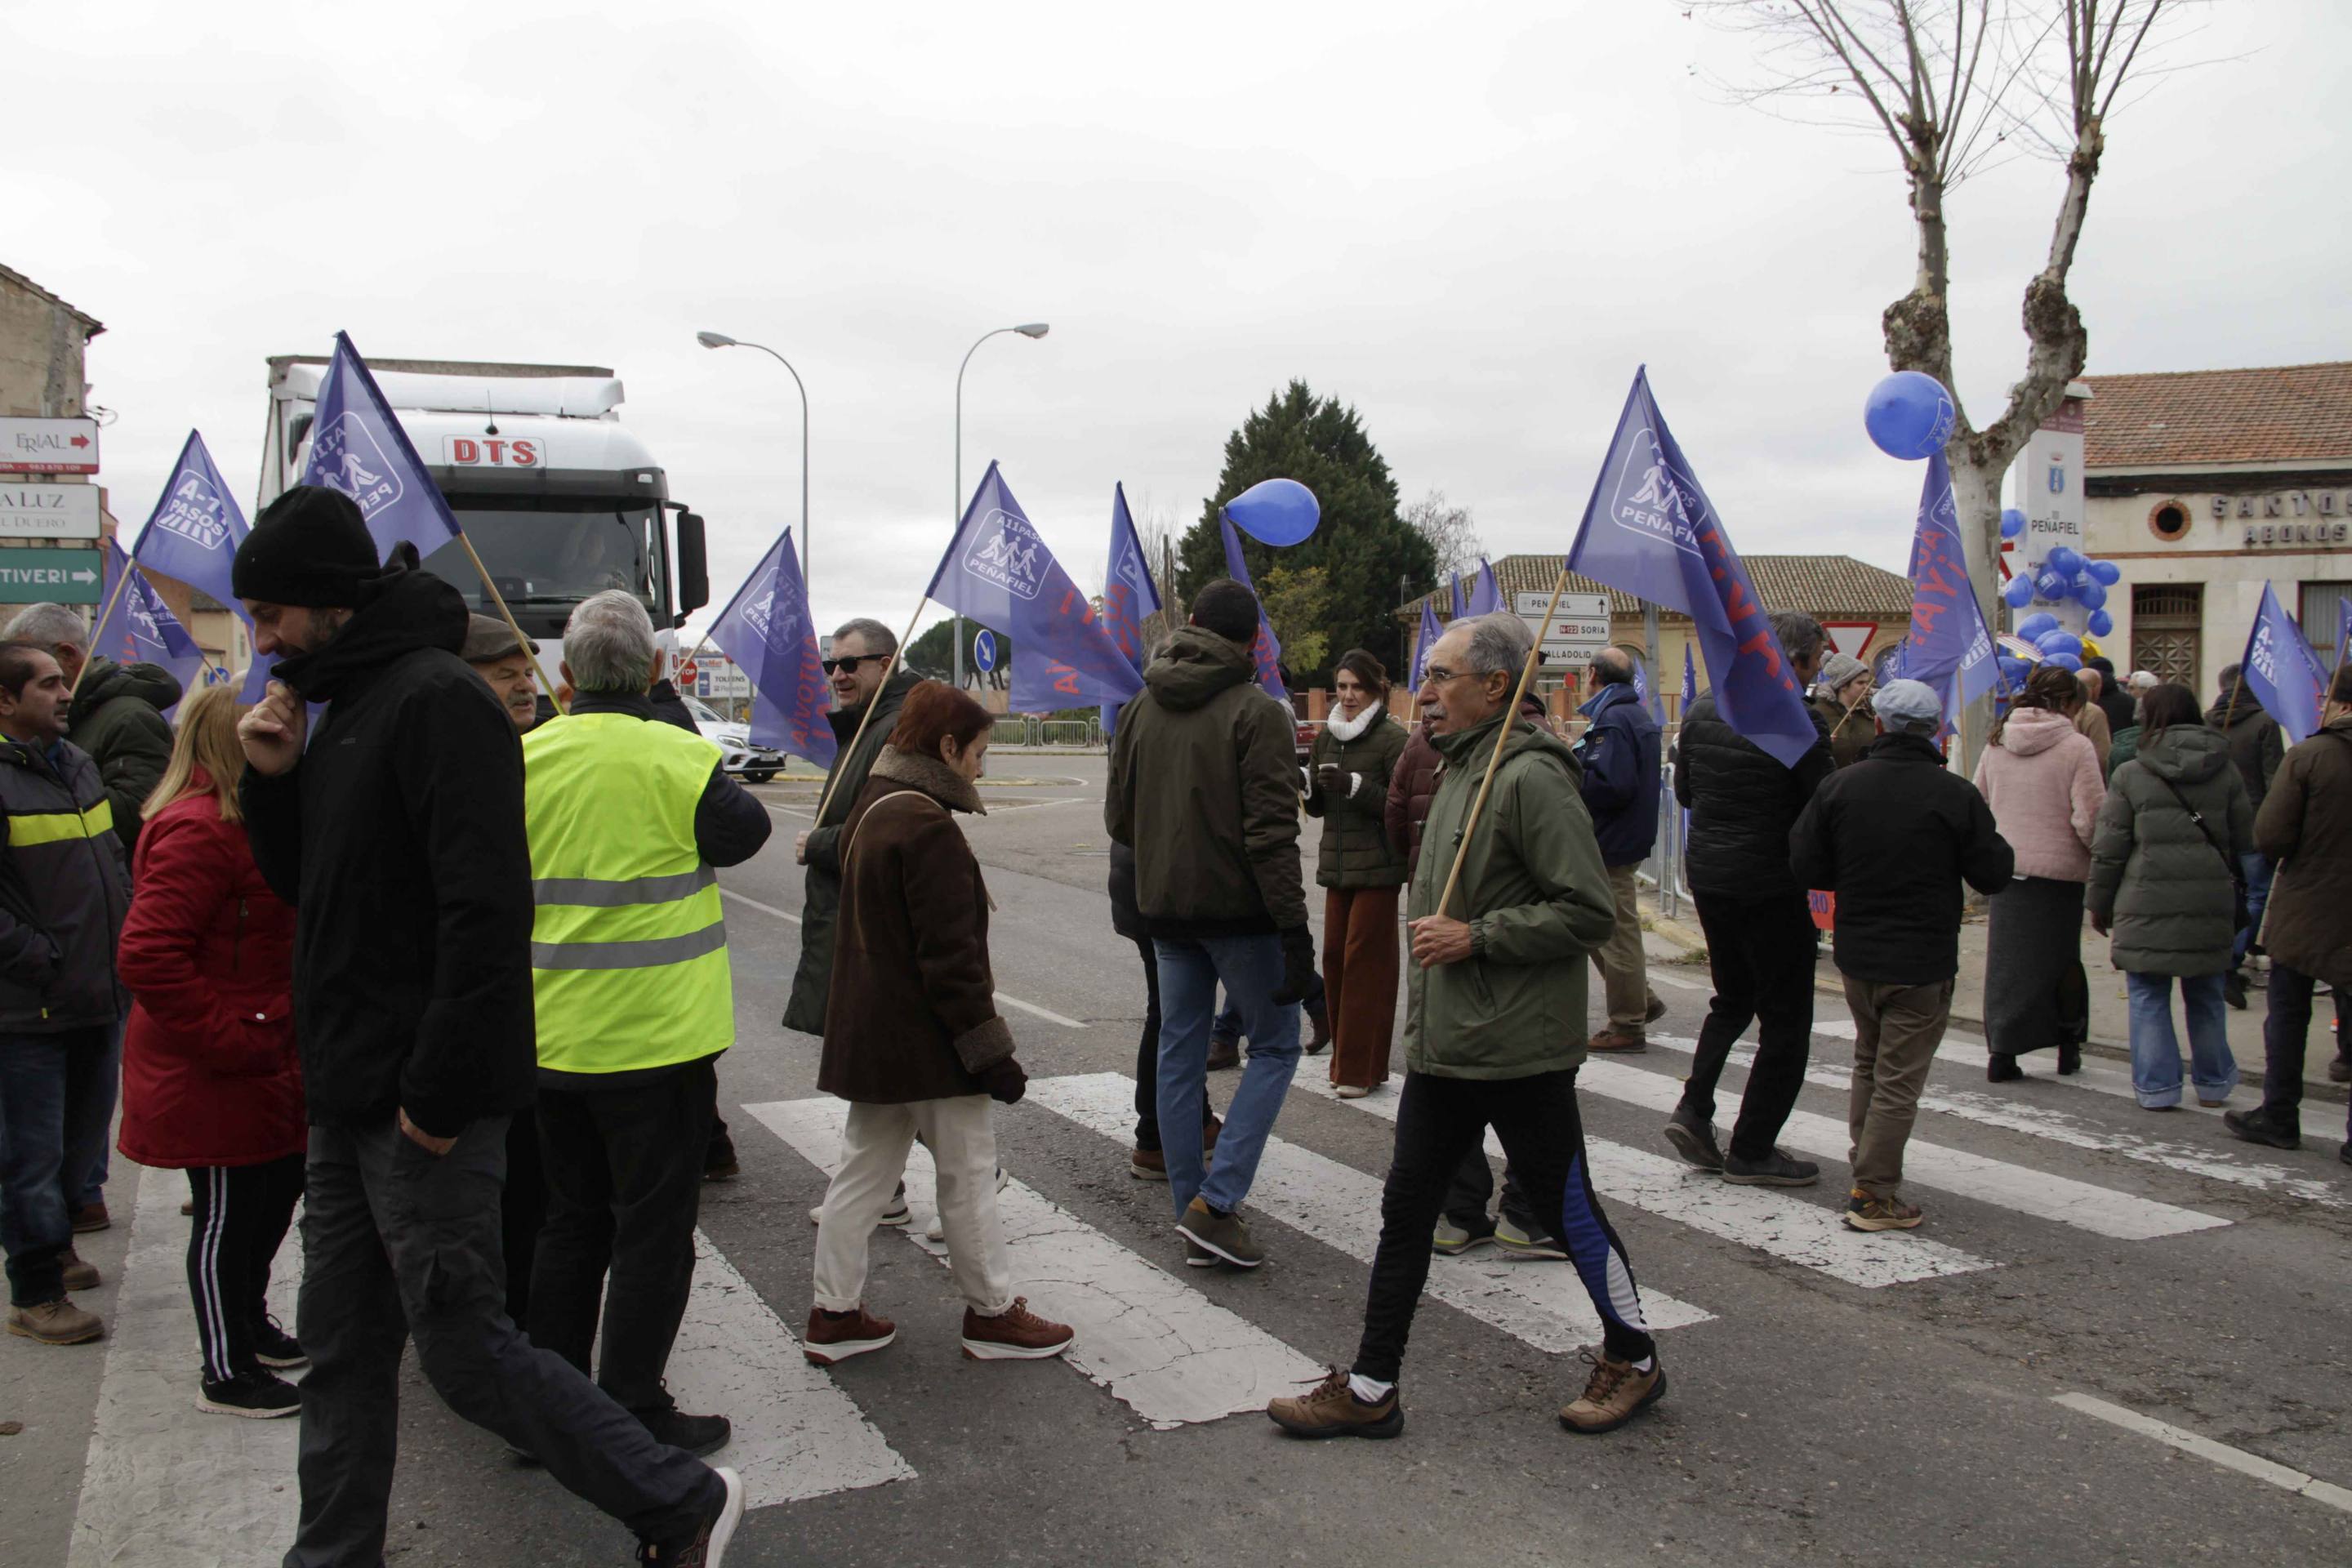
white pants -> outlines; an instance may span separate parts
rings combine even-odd
[[[995,1317],[1009,1308],[1013,1299],[1011,1269],[996,1207],[996,1157],[990,1100],[985,1094],[896,1104],[851,1103],[843,1134],[841,1161],[822,1205],[814,1263],[814,1305],[828,1311],[850,1311],[860,1307],[867,1274],[869,1239],[905,1171],[912,1142],[919,1134],[932,1154],[937,1175],[938,1205],[956,1285],[973,1312]]]

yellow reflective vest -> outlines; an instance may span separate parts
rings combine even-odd
[[[583,1075],[634,1071],[697,1060],[730,1047],[735,1039],[730,970],[716,872],[701,859],[694,834],[695,811],[721,753],[713,742],[672,725],[620,712],[555,717],[525,735],[526,814],[535,908],[531,950],[539,1062],[542,1068]]]

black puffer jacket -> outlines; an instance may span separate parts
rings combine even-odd
[[[1711,691],[1691,703],[1682,728],[1675,767],[1675,796],[1691,814],[1686,877],[1695,895],[1750,901],[1803,889],[1790,864],[1790,832],[1818,787],[1834,770],[1825,726],[1818,712],[1807,707],[1822,739],[1790,769],[1738,733],[1720,715]]]
[[[1382,822],[1391,778],[1407,743],[1410,731],[1381,709],[1359,715],[1364,727],[1343,740],[1352,727],[1339,720],[1318,731],[1310,752],[1309,786],[1303,805],[1307,814],[1323,821],[1316,879],[1324,888],[1356,889],[1399,887],[1406,881],[1411,867],[1403,845],[1391,842]],[[1321,785],[1319,769],[1328,763],[1340,773],[1338,791],[1326,791]],[[1352,795],[1348,793],[1347,774],[1359,779]]]
[[[276,675],[309,701],[325,701],[300,763],[275,778],[247,772],[240,789],[254,857],[275,892],[297,909],[293,998],[310,1121],[334,1125],[379,1125],[401,1110],[429,1134],[453,1137],[476,1119],[520,1110],[533,1100],[536,1060],[530,952],[533,910],[520,737],[498,700],[458,656],[468,616],[457,590],[424,571],[392,569],[368,585],[369,601],[325,647],[279,663]]]
[[[2284,760],[2285,746],[2283,731],[2276,720],[2256,704],[2250,691],[2238,693],[2233,703],[2226,689],[2223,696],[2208,710],[2205,721],[2226,739],[2228,756],[2244,784],[2252,809],[2259,810]]]
[[[116,975],[115,952],[128,907],[128,878],[121,848],[109,824],[112,809],[95,761],[76,746],[60,742],[53,756],[21,742],[0,739],[0,1030],[11,1034],[44,1034],[115,1023],[128,1011],[128,998]]]

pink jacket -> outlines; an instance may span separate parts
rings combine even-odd
[[[2106,792],[2095,746],[2066,716],[2044,709],[2015,710],[2006,720],[2000,743],[1984,749],[1974,782],[1993,812],[2000,833],[2015,850],[2015,875],[2075,882],[2088,881],[2095,823]]]

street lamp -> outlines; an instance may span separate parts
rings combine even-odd
[[[959,371],[956,394],[955,427],[955,490],[951,513],[953,526],[960,525],[965,500],[961,483],[961,397],[964,372],[977,348],[992,337],[1012,331],[1035,341],[1047,335],[1049,323],[1039,321],[996,329],[981,336],[967,352]],[[954,616],[951,634],[954,679],[957,689],[961,690],[964,684],[962,617]]]
[[[701,331],[696,334],[698,342],[709,350],[738,346],[755,348],[774,357],[791,374],[799,391],[803,406],[802,497],[801,533],[803,587],[806,592],[810,574],[810,552],[808,494],[808,404],[804,386],[796,370],[782,354],[764,345],[743,342],[716,331]]]

